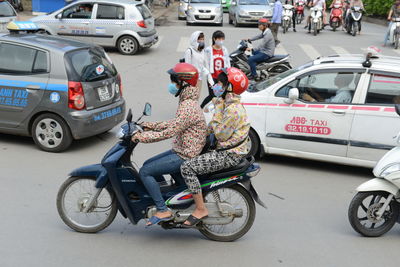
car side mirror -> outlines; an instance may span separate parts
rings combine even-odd
[[[299,92],[298,88],[292,88],[289,90],[288,97],[285,101],[285,103],[290,104],[294,103],[295,101],[299,99]]]
[[[151,116],[152,111],[152,107],[150,103],[146,103],[145,106],[143,114],[145,116]]]
[[[60,13],[56,15],[57,20],[58,19],[62,19],[62,13]]]

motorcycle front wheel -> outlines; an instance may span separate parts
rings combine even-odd
[[[348,214],[349,221],[354,230],[364,236],[369,237],[378,237],[388,232],[396,222],[399,215],[399,206],[396,200],[392,200],[387,208],[381,218],[377,218],[376,214],[383,205],[390,193],[379,191],[373,192],[358,192],[351,202],[349,207]]]
[[[256,211],[254,200],[246,189],[239,185],[234,185],[230,187],[218,189],[216,192],[221,202],[229,203],[235,209],[242,209],[242,216],[233,219],[231,223],[224,225],[209,225],[205,224],[198,230],[207,238],[215,241],[224,242],[231,242],[237,240],[248,232],[254,223]],[[215,202],[215,193],[210,192],[205,195],[205,202]]]
[[[395,36],[395,41],[394,48],[397,49],[399,48],[399,34],[396,33]]]
[[[64,223],[75,231],[85,233],[96,233],[108,227],[114,220],[118,211],[117,201],[114,193],[106,188],[103,188],[93,205],[88,212],[83,212],[89,201],[98,189],[95,186],[96,179],[92,177],[71,177],[65,181],[60,188],[57,197],[57,209],[60,216]]]
[[[352,36],[356,36],[359,29],[359,27],[358,22],[354,22],[352,26]]]

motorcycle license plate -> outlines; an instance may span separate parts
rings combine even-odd
[[[98,94],[101,102],[109,100],[111,97],[111,96],[108,91],[107,87],[102,87],[98,88]]]
[[[208,19],[212,17],[209,15],[199,15],[199,18],[204,19]]]

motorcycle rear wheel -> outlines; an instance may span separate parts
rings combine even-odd
[[[234,206],[235,209],[239,208],[243,208],[243,216],[239,218],[235,218],[232,222],[226,225],[205,225],[199,230],[203,235],[209,239],[216,241],[223,242],[231,242],[236,240],[240,238],[248,232],[254,223],[256,212],[255,204],[253,199],[249,193],[246,189],[239,185],[232,185],[234,186],[218,189],[217,191],[220,197],[221,202],[225,202],[229,203]],[[210,191],[205,197],[205,201],[215,202],[213,195]],[[228,227],[234,228],[237,221],[243,221],[235,230],[229,231]],[[235,196],[235,203],[232,203],[232,196]],[[243,203],[239,206],[239,202]]]
[[[378,237],[388,232],[396,222],[399,215],[399,208],[398,203],[394,200],[391,201],[387,209],[381,219],[374,218],[377,212],[389,195],[389,193],[380,191],[376,191],[374,192],[361,192],[357,193],[351,202],[349,207],[348,214],[349,221],[354,230],[360,234],[367,237]]]
[[[118,211],[117,201],[114,192],[104,188],[97,199],[93,207],[86,213],[81,212],[96,190],[95,185],[96,180],[92,177],[71,177],[65,181],[60,188],[57,197],[57,209],[60,216],[64,223],[75,231],[83,233],[95,233],[103,230],[111,224],[115,218]],[[82,221],[92,221],[98,218],[101,219],[95,223],[87,223]],[[72,196],[71,200],[67,201],[69,195],[75,193],[76,197]],[[77,188],[76,184],[78,184],[80,188]],[[106,201],[103,201],[105,197]]]

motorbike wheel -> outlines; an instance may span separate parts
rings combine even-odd
[[[313,34],[315,37],[318,33],[318,28],[317,23],[314,23],[313,26]]]
[[[399,48],[399,34],[396,34],[395,37],[395,41],[394,48],[397,49]]]
[[[269,77],[272,77],[284,72],[293,68],[288,64],[279,64],[281,65],[277,65],[269,69],[268,68]]]
[[[235,218],[231,223],[224,225],[204,225],[199,231],[206,237],[214,241],[227,242],[231,242],[237,240],[249,231],[255,221],[256,210],[254,201],[249,192],[241,186],[236,184],[230,187],[222,188],[216,191],[218,194],[221,202],[231,203],[235,209],[243,209],[243,216]],[[212,192],[208,192],[205,197],[205,202],[215,202],[215,200]]]
[[[352,26],[352,36],[356,36],[359,28],[358,23],[359,22],[354,22]]]
[[[283,33],[284,35],[287,31],[287,28],[286,23],[284,23],[282,29],[283,27]]]
[[[71,177],[63,183],[58,192],[57,199],[57,209],[60,216],[64,223],[75,231],[85,233],[96,233],[108,227],[114,220],[118,211],[117,201],[114,193],[107,189],[103,189],[91,209],[86,213],[82,212],[90,198],[95,192],[95,178],[91,177]]]
[[[303,16],[303,14],[299,14],[298,16],[297,14],[297,24],[301,24],[303,19],[304,14]]]
[[[378,237],[384,234],[390,230],[396,222],[399,215],[399,206],[395,199],[389,204],[388,208],[380,219],[375,218],[376,213],[383,204],[389,195],[389,193],[380,191],[373,192],[358,192],[349,205],[348,216],[351,225],[355,231],[366,237]]]

